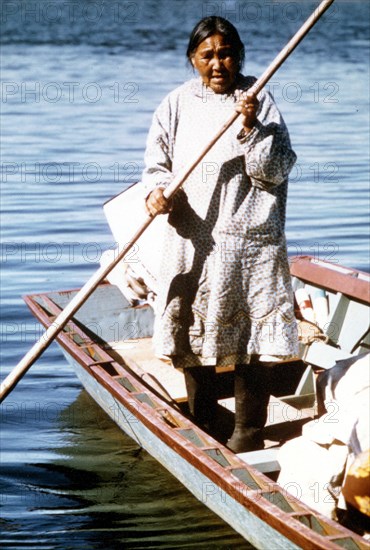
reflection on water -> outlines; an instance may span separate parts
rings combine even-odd
[[[3,477],[4,511],[3,518],[3,543],[12,547],[18,543],[19,547],[62,548],[84,547],[89,548],[114,548],[120,546],[134,548],[184,548],[194,545],[198,548],[209,548],[210,539],[219,548],[251,548],[247,543],[192,496],[165,470],[134,442],[122,433],[83,390],[72,403],[61,409],[56,402],[45,402],[38,407],[14,410],[7,418],[15,427],[23,421],[23,428],[33,429],[34,433],[48,434],[43,443],[37,442],[39,457],[26,458],[21,470],[19,465],[3,460]],[[58,446],[52,450],[48,447],[51,425],[57,433]],[[32,439],[29,435],[24,444],[30,446]],[[33,421],[38,418],[42,423],[42,427]]]

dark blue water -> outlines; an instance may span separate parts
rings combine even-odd
[[[2,48],[1,52],[2,76],[1,99],[2,122],[1,195],[2,262],[1,277],[1,356],[3,377],[20,360],[41,332],[21,299],[22,294],[81,286],[96,269],[101,253],[113,243],[102,209],[103,202],[140,177],[145,140],[152,113],[164,94],[192,75],[184,56],[188,34],[198,18],[213,13],[228,17],[238,27],[247,49],[246,73],[259,76],[317,4],[312,2],[154,0],[98,2],[88,1],[1,1]],[[233,531],[198,502],[182,486],[119,431],[82,390],[55,344],[51,346],[2,405],[1,476],[2,548],[210,548],[250,548]],[[364,1],[337,2],[273,78],[269,85],[289,127],[298,161],[291,178],[287,225],[287,234],[290,254],[303,253],[368,271],[369,143],[369,3]]]

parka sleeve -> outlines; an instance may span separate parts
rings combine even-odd
[[[144,159],[145,167],[142,176],[142,182],[146,196],[154,189],[158,186],[167,187],[173,178],[172,167],[173,137],[171,137],[172,128],[171,127],[171,107],[169,98],[167,96],[154,113],[151,126],[148,134]]]
[[[251,178],[252,184],[260,188],[267,190],[272,187],[279,185],[286,180],[297,158],[291,147],[288,131],[281,115],[272,98],[269,93],[263,92],[259,98],[260,102],[259,109],[257,113],[257,121],[254,127],[249,134],[244,135],[242,130],[238,135],[238,141],[245,146],[245,163],[247,175]]]

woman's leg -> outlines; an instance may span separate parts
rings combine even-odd
[[[260,362],[256,359],[248,365],[241,364],[235,366],[235,426],[233,434],[226,444],[228,448],[237,453],[263,449],[264,445],[262,434],[262,430],[267,420],[267,411],[270,395],[270,364]]]
[[[209,429],[215,421],[217,409],[216,373],[215,367],[201,366],[184,368],[185,383],[188,395],[188,403],[190,412],[195,422]]]

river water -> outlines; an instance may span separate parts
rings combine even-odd
[[[39,291],[80,287],[95,270],[102,252],[114,243],[102,211],[103,202],[140,178],[145,140],[152,113],[164,95],[193,74],[185,62],[184,52],[190,31],[199,18],[213,13],[227,17],[238,27],[247,49],[245,73],[259,76],[317,4],[313,2],[153,0],[99,2],[79,0],[3,0],[1,4],[2,38],[2,94],[1,225],[2,233],[1,308],[1,355],[2,377],[20,360],[41,332],[20,296]],[[194,498],[175,479],[119,431],[86,394],[65,361],[54,343],[2,405],[1,476],[2,548],[67,549],[77,548],[252,548]],[[291,178],[287,223],[289,254],[306,254],[368,271],[369,51],[369,2],[338,0],[268,84],[287,122],[298,161]]]

